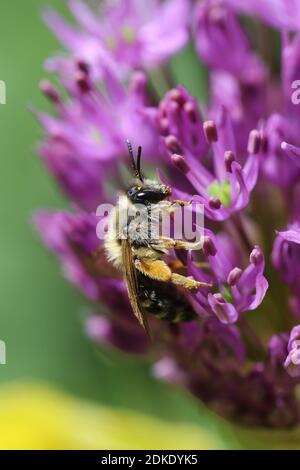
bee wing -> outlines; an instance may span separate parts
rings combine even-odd
[[[130,303],[134,314],[147,333],[149,334],[149,330],[147,321],[140,305],[138,298],[138,283],[137,279],[136,270],[132,257],[132,251],[131,246],[127,239],[122,240],[122,254],[124,270],[124,276],[127,288]]]

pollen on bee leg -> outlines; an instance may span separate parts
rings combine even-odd
[[[162,282],[166,282],[170,280],[172,275],[172,272],[170,268],[164,261],[160,260],[139,259],[137,258],[134,263],[136,268],[144,275]]]
[[[181,200],[173,200],[172,203],[173,204],[175,205],[176,204],[180,205],[182,207],[191,205],[194,202],[191,200],[187,201]]]
[[[212,284],[195,280],[193,277],[188,276],[184,276],[176,273],[172,273],[171,280],[172,283],[176,285],[181,286],[187,289],[192,290],[197,289],[201,287],[212,287]]]

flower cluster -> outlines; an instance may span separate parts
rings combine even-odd
[[[70,25],[51,9],[44,14],[46,21],[68,50],[70,54],[53,57],[46,62],[47,69],[58,74],[68,99],[47,81],[41,82],[41,89],[55,107],[55,116],[37,113],[46,135],[40,149],[41,158],[72,204],[72,212],[42,212],[35,215],[35,222],[45,244],[58,255],[65,275],[93,302],[94,307],[86,321],[86,332],[95,343],[111,345],[127,353],[154,357],[153,374],[162,380],[184,387],[221,414],[250,425],[274,427],[289,427],[300,423],[300,410],[296,395],[300,377],[300,327],[296,325],[300,314],[300,141],[300,111],[291,99],[293,81],[300,79],[300,8],[298,0],[203,0],[194,2],[187,0],[120,0],[96,2],[94,8],[79,0],[70,0],[69,7],[78,25]],[[141,144],[147,169],[158,167],[158,177],[171,188],[173,199],[196,201],[204,205],[205,229],[201,251],[170,253],[173,263],[178,255],[187,275],[212,286],[182,294],[195,312],[195,320],[174,324],[151,317],[152,342],[145,334],[132,313],[122,275],[106,260],[103,244],[97,237],[97,205],[106,202],[116,202],[118,192],[128,184],[126,139],[136,147]],[[183,85],[174,86],[163,96],[158,96],[154,77],[158,74],[168,83],[174,82],[169,64],[171,58],[189,42],[193,43],[200,61],[208,67],[210,93],[206,105],[202,107]],[[281,40],[281,73],[277,73],[270,54],[266,57],[257,36],[263,36],[265,45],[270,35]],[[239,16],[247,14],[245,21]]]

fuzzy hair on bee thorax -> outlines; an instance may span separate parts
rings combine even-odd
[[[122,239],[128,239],[132,247],[133,252],[136,256],[157,259],[168,252],[162,248],[153,250],[152,246],[157,244],[159,237],[159,230],[161,218],[171,205],[168,201],[161,201],[155,204],[133,204],[126,194],[122,194],[109,216],[108,225],[108,230],[104,240],[105,249],[108,260],[113,263],[115,267],[122,269]]]

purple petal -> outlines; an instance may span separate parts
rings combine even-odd
[[[220,322],[226,324],[230,323],[234,323],[237,321],[238,317],[238,313],[234,306],[230,303],[228,303],[224,301],[220,301],[216,296],[216,295],[210,294],[208,296],[208,301],[213,311],[218,318]]]
[[[281,147],[281,148],[285,154],[287,156],[298,166],[300,167],[300,148],[293,145],[289,144],[286,142],[282,142]]]
[[[135,354],[142,354],[146,353],[149,347],[149,340],[142,329],[136,321],[136,325],[130,325],[116,319],[113,320],[103,316],[93,315],[88,317],[86,324],[86,331],[89,338],[98,344],[103,344],[112,346],[126,353]]]
[[[285,231],[281,231],[277,232],[277,235],[284,240],[285,240],[292,243],[300,244],[300,228],[298,229],[292,229]]]

